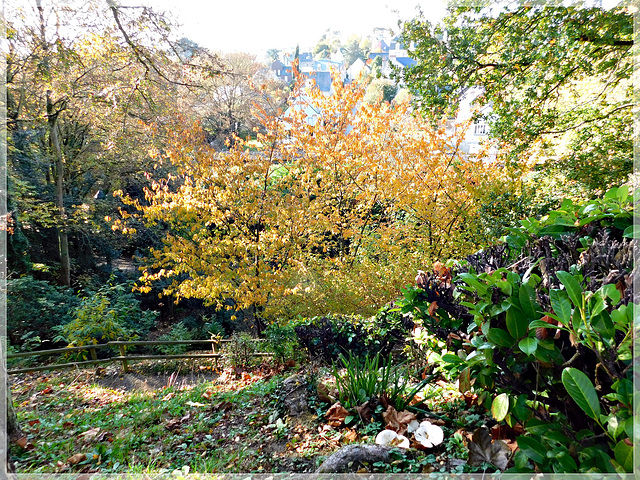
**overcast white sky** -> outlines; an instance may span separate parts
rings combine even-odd
[[[392,28],[397,32],[398,18],[407,19],[415,17],[417,4],[421,7],[428,19],[436,19],[445,13],[446,0],[324,0],[313,2],[285,0],[146,0],[147,4],[172,12],[183,26],[183,35],[211,50],[251,52],[262,58],[270,48],[284,49],[293,48],[299,44],[302,51],[313,47],[327,29],[338,30],[346,37],[351,34],[369,35],[375,27]]]

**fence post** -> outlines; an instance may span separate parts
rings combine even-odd
[[[90,355],[92,360],[97,360],[97,353],[95,348],[90,348],[89,351],[90,351]]]
[[[219,335],[214,337],[212,335],[211,339],[212,343],[211,342],[212,352],[214,354],[219,353],[220,339]],[[218,357],[215,357],[215,366],[217,370],[219,368]]]
[[[119,345],[120,356],[124,358],[122,358],[123,371],[124,373],[128,373],[128,366],[126,358],[125,359],[126,355],[125,346],[121,344],[122,345]]]

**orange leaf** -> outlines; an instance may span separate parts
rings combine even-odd
[[[332,397],[331,393],[326,385],[322,383],[318,383],[317,388],[318,399],[323,402],[330,403],[333,401],[331,397]]]
[[[20,447],[26,450],[31,450],[35,448],[35,446],[30,442],[29,442],[27,437],[23,436],[18,439],[15,443]]]
[[[79,454],[75,454],[67,459],[67,463],[71,465],[75,465],[87,459],[87,458],[86,454],[82,453],[77,453]]]
[[[335,427],[342,425],[345,419],[350,413],[338,402],[329,408],[325,415],[328,421],[328,424]]]
[[[576,346],[578,342],[577,343],[577,338],[574,334],[573,332],[570,332],[569,338],[571,345],[572,346]]]
[[[221,402],[221,403],[214,407],[215,410],[220,411],[225,411],[225,412],[229,410],[233,407],[233,403],[226,401]]]
[[[344,434],[344,439],[349,442],[355,442],[357,439],[357,432],[353,430],[347,430]]]

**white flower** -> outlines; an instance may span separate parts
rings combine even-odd
[[[443,442],[444,436],[443,430],[439,426],[431,424],[429,421],[423,421],[414,433],[415,440],[427,448],[431,448]]]
[[[409,448],[410,444],[409,439],[402,435],[398,434],[394,431],[386,429],[380,432],[377,436],[375,442],[377,444],[387,446],[394,446],[402,448]]]
[[[407,426],[407,431],[408,433],[412,433],[416,431],[420,426],[420,423],[416,420],[412,420]]]

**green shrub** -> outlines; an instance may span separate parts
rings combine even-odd
[[[246,332],[236,332],[231,337],[229,342],[225,344],[223,351],[224,356],[231,366],[238,369],[249,369],[255,362],[255,358],[253,354],[256,352],[255,340]]]
[[[224,327],[222,323],[218,318],[214,317],[203,316],[202,320],[204,323],[203,329],[205,339],[214,336],[218,336],[222,337],[225,333]]]
[[[98,290],[98,294],[107,296],[113,308],[118,310],[121,321],[124,327],[133,332],[139,337],[143,338],[147,336],[150,330],[154,325],[159,313],[155,311],[142,309],[140,301],[132,291],[133,287],[133,282],[119,283],[115,283],[113,276],[109,283]],[[87,295],[93,295],[89,291]]]
[[[80,306],[75,310],[75,318],[61,328],[61,335],[54,340],[66,340],[70,346],[78,346],[96,344],[116,340],[132,340],[138,337],[130,329],[126,327],[123,312],[111,305],[109,298],[106,294],[99,292],[94,295],[83,299]]]
[[[454,264],[450,275],[445,277],[439,272],[422,279],[422,304],[414,299],[403,304],[435,337],[445,334],[448,340],[448,351],[441,352],[441,366],[459,379],[461,391],[473,390],[496,420],[524,426],[524,434],[516,439],[519,447],[512,472],[630,472],[632,467],[632,355],[633,291],[629,279],[634,277],[632,230],[632,200],[626,188],[610,190],[603,198],[578,204],[566,199],[561,207],[541,219],[525,219],[519,229],[511,229],[503,244],[491,247]]]
[[[108,283],[96,291],[85,291],[79,305],[73,310],[73,319],[67,323],[54,328],[59,334],[54,341],[65,341],[76,346],[100,343],[116,340],[131,340],[146,336],[153,325],[158,314],[154,311],[146,311],[141,309],[140,302],[130,290],[131,286],[127,283],[123,284]]]
[[[37,347],[40,341],[52,340],[56,333],[54,327],[66,324],[72,321],[75,309],[80,303],[80,299],[76,297],[71,289],[55,286],[46,281],[36,280],[31,276],[7,280],[7,333],[11,344],[15,346],[24,346],[24,351]]]
[[[273,360],[278,363],[284,364],[287,360],[299,358],[300,354],[300,348],[294,327],[292,325],[282,326],[275,324],[268,326],[264,333],[266,340],[265,345],[265,349],[269,352],[274,354]]]
[[[181,310],[194,312],[192,314],[182,317],[178,314],[180,321],[190,332],[192,340],[205,340],[211,338],[212,335],[217,336],[225,336],[225,329],[219,314],[218,313],[210,314],[201,314],[200,306],[194,306],[191,311],[188,303],[180,308]]]
[[[378,353],[384,356],[389,356],[394,349],[402,350],[405,342],[405,338],[413,326],[413,322],[403,320],[403,316],[391,306],[381,308],[375,316],[370,317],[339,315],[331,315],[299,320],[293,323],[299,342],[308,352],[310,357],[322,360],[328,363],[337,360],[340,354],[349,352],[357,356],[374,356]]]
[[[164,334],[158,338],[158,341],[179,341],[192,340],[192,332],[185,326],[183,322],[178,322],[172,326],[169,332]],[[178,344],[174,345],[157,345],[155,348],[164,355],[180,355],[185,353],[188,349],[189,345],[185,344]]]

